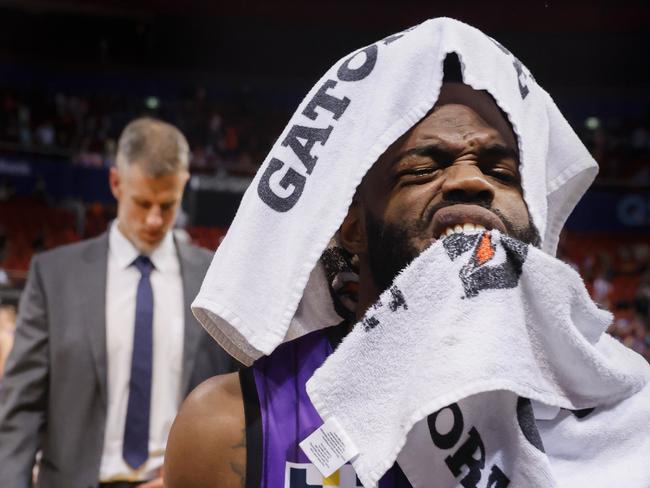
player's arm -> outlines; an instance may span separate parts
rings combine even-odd
[[[244,488],[246,469],[246,439],[244,409],[238,373],[232,373],[214,377],[200,384],[188,397],[183,404],[173,424],[166,450],[164,474],[166,488]]]
[[[35,455],[40,443],[39,437],[45,421],[48,383],[49,361],[49,339],[46,307],[47,301],[42,281],[39,257],[33,257],[27,281],[20,300],[14,344],[6,364],[5,373],[0,390],[0,486],[10,488],[25,488],[32,485],[32,471],[35,460]]]

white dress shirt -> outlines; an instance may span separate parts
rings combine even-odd
[[[154,300],[152,385],[149,439],[149,458],[139,470],[132,470],[122,457],[123,438],[127,411],[134,333],[136,296],[140,273],[132,264],[140,253],[122,233],[115,220],[109,231],[109,245],[106,300],[106,337],[108,372],[108,409],[103,451],[100,468],[100,481],[126,480],[137,481],[151,478],[163,463],[164,451],[171,426],[181,400],[181,384],[184,324],[183,303],[183,290],[179,262],[171,231],[167,234],[162,242],[149,257],[154,265],[150,277]]]

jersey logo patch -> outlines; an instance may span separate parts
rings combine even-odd
[[[364,488],[357,476],[351,464],[346,464],[327,478],[323,477],[315,466],[310,463],[298,463],[286,462],[285,467],[285,473],[284,488]]]

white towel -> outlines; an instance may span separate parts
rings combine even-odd
[[[453,19],[441,18],[428,21],[355,52],[334,64],[308,93],[266,159],[242,201],[233,223],[217,252],[192,309],[207,331],[231,354],[247,365],[263,354],[270,354],[281,342],[338,322],[319,258],[342,221],[363,176],[389,145],[426,115],[437,99],[443,76],[443,61],[448,53],[456,52],[461,62],[464,82],[477,90],[487,90],[508,117],[518,139],[524,193],[533,221],[542,236],[542,248],[551,255],[555,252],[559,232],[568,215],[597,172],[594,161],[560,113],[548,94],[539,87],[526,68],[506,49],[477,30]]]
[[[352,463],[365,488],[372,487],[397,458],[405,473],[415,487],[495,486],[524,486],[528,488],[604,486],[649,487],[650,477],[646,458],[650,448],[650,388],[639,394],[649,380],[650,369],[641,356],[629,350],[604,333],[612,315],[593,304],[578,274],[569,266],[532,247],[493,231],[480,234],[455,234],[433,244],[400,273],[391,286],[306,384],[308,395],[324,421],[334,417],[360,451]],[[551,408],[556,417],[538,431],[526,398]],[[581,420],[566,412],[559,416],[559,408],[571,410],[596,409]],[[434,434],[426,416],[443,409],[433,420]],[[626,459],[618,459],[624,448]],[[417,422],[406,444],[407,435]]]

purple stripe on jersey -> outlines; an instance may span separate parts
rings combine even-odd
[[[305,387],[307,381],[333,350],[325,330],[319,330],[280,346],[269,356],[258,360],[253,366],[253,370],[259,402],[263,434],[263,460],[261,482],[261,488],[278,488],[284,486],[285,466],[286,462],[305,463],[309,461],[297,444],[303,440],[323,423],[308,397]],[[392,468],[379,482],[379,488],[395,488],[399,486],[411,486],[398,481]]]

